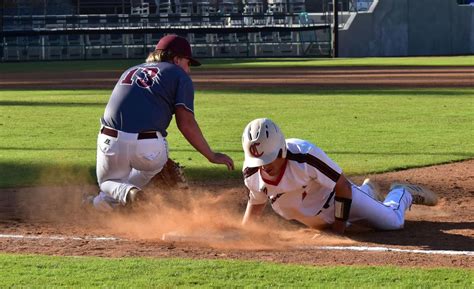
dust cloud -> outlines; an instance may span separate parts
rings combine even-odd
[[[120,235],[129,239],[150,240],[162,240],[170,242],[177,242],[196,243],[217,248],[242,249],[254,250],[259,249],[284,249],[290,247],[310,245],[345,245],[353,243],[350,239],[311,229],[307,229],[298,224],[286,221],[269,212],[257,222],[245,227],[241,226],[241,222],[245,206],[246,194],[235,189],[222,189],[215,192],[211,192],[205,189],[190,189],[188,190],[175,190],[165,194],[156,194],[150,203],[143,206],[131,214],[118,214],[106,219],[107,227],[111,229],[110,233]]]
[[[133,208],[120,210],[109,213],[99,212],[92,208],[88,208],[81,204],[83,195],[97,192],[97,187],[90,185],[73,185],[69,186],[48,186],[6,190],[1,198],[2,208],[1,219],[19,221],[31,224],[32,229],[37,223],[41,234],[85,236],[110,236],[133,241],[154,241],[174,243],[190,243],[217,248],[253,250],[258,249],[281,249],[309,245],[332,245],[353,243],[348,238],[332,235],[328,233],[306,228],[299,224],[287,221],[275,215],[270,208],[266,208],[264,216],[256,222],[246,227],[241,225],[247,198],[244,188],[195,187],[183,190],[146,190],[152,194],[149,202]],[[46,230],[40,223],[52,225]]]

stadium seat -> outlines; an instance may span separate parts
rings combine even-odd
[[[289,3],[288,13],[305,13],[305,0],[291,0]]]
[[[142,0],[130,0],[131,10],[130,9],[130,14],[135,15],[143,15],[145,16],[150,14],[150,4]]]
[[[108,50],[108,54],[110,58],[114,58],[121,59],[125,57],[126,53],[125,48],[122,46],[115,46],[113,47],[109,47]]]
[[[142,20],[142,16],[140,15],[129,15],[128,20],[128,25],[134,27],[142,27],[143,25]]]
[[[239,57],[248,57],[250,53],[249,49],[249,45],[245,44],[235,44],[234,47],[235,54]]]
[[[272,14],[281,13],[285,13],[288,11],[287,6],[287,0],[268,0],[268,7],[267,11]]]
[[[280,43],[275,51],[278,56],[285,56],[290,57],[298,55],[294,45],[290,43]]]
[[[218,13],[210,13],[209,16],[209,24],[213,26],[224,26],[225,21],[224,18],[224,14]]]
[[[67,49],[67,58],[70,59],[83,59],[84,57],[84,48],[81,46],[68,46]]]
[[[230,15],[230,20],[229,22],[230,26],[243,26],[244,22],[243,19],[243,15],[240,13],[234,13]]]
[[[8,46],[4,47],[4,57],[5,61],[19,61],[20,59],[20,51],[21,51],[20,47],[16,46]]]
[[[143,46],[139,47],[132,47],[128,48],[128,57],[131,58],[143,58],[143,59],[148,55],[146,55],[148,51],[146,53]]]
[[[61,60],[67,57],[66,48],[61,46],[50,46],[46,48],[47,53],[46,58],[48,60]]]
[[[208,39],[207,34],[199,34],[195,33],[193,36],[193,40],[192,43],[195,44],[204,44],[208,42]]]
[[[130,36],[129,41],[130,44],[139,45],[144,45],[145,43],[145,39],[143,34],[139,34],[135,33],[136,34],[131,34],[131,38]]]
[[[102,58],[103,54],[103,48],[101,47],[94,47],[88,46],[90,47],[86,47],[86,58],[89,59],[98,59]]]
[[[196,11],[193,12],[200,15],[206,16],[209,14],[211,6],[210,2],[207,0],[195,0],[196,6]]]
[[[164,36],[164,33],[152,33],[148,35],[149,42],[148,43],[155,45],[157,44],[160,39]]]
[[[26,55],[27,60],[39,60],[43,59],[42,54],[42,47],[38,46],[31,46],[27,48]]]
[[[168,14],[168,24],[172,26],[182,26],[185,24],[181,22],[181,15],[178,13],[170,13],[172,14]]]
[[[253,21],[253,25],[266,25],[266,18],[265,14],[254,14],[253,16],[252,14]]]
[[[274,54],[274,50],[275,46],[272,44],[260,44],[259,47],[259,55],[257,56],[273,56]]]
[[[277,13],[273,13],[271,17],[273,18],[273,24],[281,25],[282,24],[286,24],[286,16],[285,14],[280,12],[275,12]]]
[[[67,45],[70,46],[74,46],[83,45],[83,40],[82,35],[74,34],[70,34],[68,35],[67,36]]]
[[[192,51],[193,49],[193,55],[198,58],[201,57],[205,57],[211,55],[209,47],[206,45],[193,45]]]
[[[94,46],[95,45],[105,45],[105,42],[104,35],[98,34],[89,34],[91,35],[87,35],[87,44],[90,45]]]
[[[109,34],[107,38],[107,44],[116,45],[122,45],[124,43],[124,39],[123,34],[113,33],[114,34]]]

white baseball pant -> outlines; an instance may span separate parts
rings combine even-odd
[[[404,228],[405,216],[405,211],[412,205],[412,197],[410,193],[402,188],[396,188],[388,193],[388,194],[383,202],[376,200],[373,192],[368,185],[358,186],[352,184],[352,202],[348,222],[351,223],[359,221],[364,221],[374,228],[382,230],[396,230]],[[333,205],[327,209],[323,209],[320,216],[328,223],[332,224],[335,220],[334,215],[334,205]]]
[[[138,139],[138,133],[128,133],[117,130],[117,137],[113,137],[99,132],[97,144],[97,161],[96,172],[101,192],[94,200],[94,207],[101,209],[111,209],[119,204],[125,205],[126,201],[126,197],[131,188],[136,188],[140,189],[148,183],[155,175],[161,171],[168,158],[168,147],[166,139],[158,132],[156,132],[156,138]]]

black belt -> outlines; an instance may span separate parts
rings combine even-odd
[[[149,139],[158,138],[157,133],[155,132],[141,132],[143,133],[138,133],[137,139]],[[105,127],[103,127],[100,132],[103,134],[116,138],[118,135],[118,131],[116,130]]]

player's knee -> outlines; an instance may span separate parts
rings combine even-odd
[[[385,225],[386,226],[382,229],[389,230],[400,230],[404,228],[404,221],[396,220],[392,220],[392,221]]]

